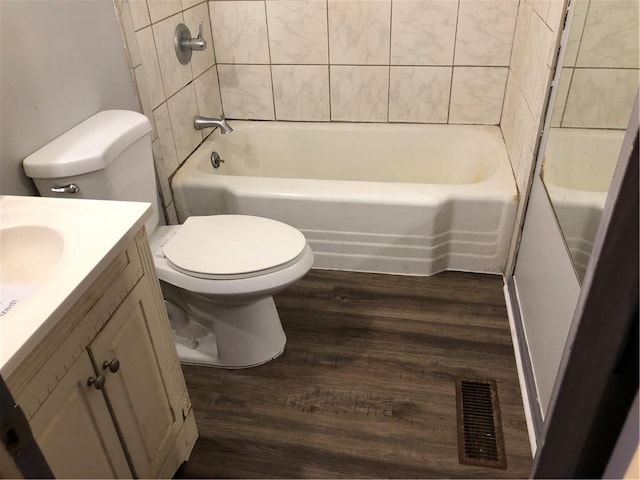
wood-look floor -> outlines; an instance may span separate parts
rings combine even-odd
[[[431,277],[397,276],[315,270],[275,299],[288,340],[284,355],[268,364],[252,369],[232,371],[190,366],[183,367],[200,435],[190,460],[179,469],[177,477],[240,478],[528,478],[531,457],[501,281],[497,276],[447,272]],[[491,378],[497,381],[507,456],[508,470],[498,470],[458,464],[454,379],[459,378]]]

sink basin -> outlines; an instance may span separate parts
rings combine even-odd
[[[0,229],[0,285],[18,285],[38,283],[48,278],[54,270],[62,256],[64,249],[64,240],[61,234],[50,227],[34,225],[15,226]]]

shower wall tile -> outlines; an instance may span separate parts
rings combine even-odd
[[[192,74],[190,65],[184,65],[180,63],[175,52],[174,39],[174,35],[177,25],[184,22],[182,12],[159,22],[152,26],[155,43],[166,97],[170,97],[192,80]]]
[[[508,67],[454,67],[453,74],[449,123],[470,124],[482,124],[495,125],[499,124],[500,120],[508,71]]]
[[[203,73],[215,64],[214,50],[209,15],[209,11],[207,3],[202,3],[183,12],[185,25],[188,27],[194,37],[198,35],[199,27],[199,23],[202,22],[203,28],[203,37],[207,43],[205,50],[199,51],[192,51],[192,57],[190,63],[193,77],[195,78]]]
[[[272,72],[276,119],[281,120],[310,121],[330,121],[329,96],[329,66],[279,65],[273,65]]]
[[[179,224],[179,222],[174,202],[171,202],[170,204],[165,207],[166,220],[168,225],[175,225]]]
[[[132,18],[131,10],[128,4],[130,0],[117,0],[115,3],[117,8],[119,20],[122,26],[122,30],[125,37],[125,48],[128,54],[127,57],[130,69],[133,69],[140,65],[142,61],[140,55],[138,44],[135,38],[135,31]]]
[[[510,69],[514,75],[514,79],[522,79],[526,76],[525,69],[525,60],[530,54],[527,41],[533,12],[528,4],[521,2],[519,8],[517,17],[511,56],[510,63]]]
[[[194,86],[191,83],[167,100],[168,109],[179,163],[182,163],[190,154],[203,140],[202,132],[193,127],[194,116],[198,115],[198,108]]]
[[[328,64],[327,4],[325,0],[275,0],[266,2],[270,51],[272,64]]]
[[[137,32],[136,35],[138,45],[144,70],[144,77],[152,108],[159,106],[165,99],[164,89],[162,81],[162,77],[153,35],[152,28],[148,27]]]
[[[635,0],[591,0],[577,59],[576,65],[580,67],[586,67],[639,68],[639,2]]]
[[[270,65],[218,65],[218,75],[224,112],[230,118],[262,120],[275,120]]]
[[[562,120],[571,83],[572,76],[574,70],[571,68],[563,68],[558,84],[557,91],[553,105],[553,109],[551,121],[551,127],[560,127]]]
[[[449,96],[451,81],[451,67],[406,67],[392,66],[390,74],[389,121],[398,122],[447,123],[449,103]]]
[[[555,42],[556,38],[554,34],[545,23],[537,15],[533,14],[531,20],[527,37],[522,76],[517,79],[519,83],[526,100],[532,112],[541,115],[544,107],[544,101],[548,92],[548,85],[551,74],[551,55],[555,50]]]
[[[182,8],[184,10],[186,10],[202,3],[206,3],[207,0],[181,0]]]
[[[379,66],[330,66],[331,120],[340,121],[387,122],[388,110],[388,102],[381,100],[387,98],[389,87],[389,67]]]
[[[154,23],[158,22],[179,12],[182,11],[182,6],[180,0],[147,0],[151,22]]]
[[[146,77],[144,69],[144,65],[140,65],[134,69],[134,76],[139,99],[143,112],[150,122],[152,126],[152,140],[157,139],[157,132],[153,115],[153,107],[151,106],[150,97],[148,90],[148,82],[146,81]]]
[[[199,115],[214,117],[219,117],[223,115],[222,102],[220,96],[220,90],[218,80],[218,76],[216,67],[212,67],[199,77],[194,80],[194,85]],[[204,129],[203,133],[205,137],[213,130],[211,129]]]
[[[564,62],[565,67],[575,66],[576,61],[588,10],[590,0],[577,0],[573,10],[573,16],[571,22],[568,42],[565,53]]]
[[[334,0],[328,0],[329,55],[331,64],[374,65],[388,64],[389,54],[391,7],[391,0],[354,0],[350,1]]]
[[[264,1],[237,0],[209,1],[211,24],[214,42],[216,59],[218,63],[239,64],[270,64],[265,7]]]
[[[133,25],[135,31],[139,30],[150,25],[151,23],[149,12],[146,0],[129,0],[129,4]]]
[[[632,106],[638,87],[639,73],[634,69],[575,69],[562,123],[562,127],[603,128],[611,128],[626,129]]]
[[[158,135],[159,144],[161,148],[162,154],[162,158],[155,158],[159,175],[162,173],[167,179],[176,170],[179,165],[178,157],[167,104],[164,102],[161,106],[154,110],[154,117]]]
[[[453,60],[458,2],[447,0],[394,0],[393,5],[391,36],[391,65],[451,65]]]
[[[509,62],[518,7],[518,0],[486,0],[480,2],[476,0],[460,0],[456,41],[455,48],[455,65],[509,66]]]
[[[162,197],[163,203],[165,205],[172,201],[172,193],[169,180],[170,177],[177,166],[177,160],[176,162],[176,166],[172,166],[172,162],[165,162],[164,159],[165,154],[159,139],[157,139],[152,144],[152,149],[156,171]]]

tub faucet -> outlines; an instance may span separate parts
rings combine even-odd
[[[200,130],[211,127],[216,128],[220,128],[221,134],[227,134],[232,132],[233,128],[227,123],[223,115],[219,118],[212,118],[200,116],[194,116],[194,127],[196,130]]]

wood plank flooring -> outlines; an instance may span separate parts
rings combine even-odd
[[[532,463],[500,277],[446,271],[431,278],[314,270],[275,299],[288,340],[283,356],[258,368],[232,371],[183,365],[200,435],[191,458],[177,473],[178,477],[209,478],[527,478]],[[493,378],[497,383],[507,455],[507,471],[458,464],[455,392],[454,380],[460,377],[471,379]]]

